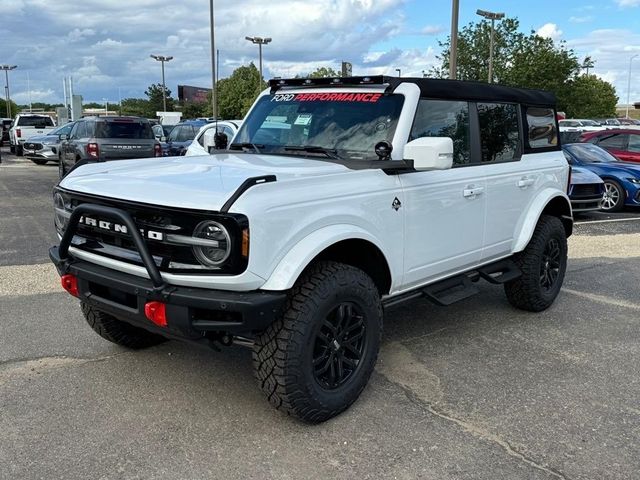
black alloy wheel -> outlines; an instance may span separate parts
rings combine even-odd
[[[333,390],[345,384],[353,375],[357,371],[366,348],[366,325],[363,313],[355,303],[345,302],[340,304],[327,315],[316,336],[313,353],[313,375],[319,385],[326,389]]]
[[[561,265],[561,252],[560,245],[557,239],[553,238],[550,238],[545,246],[540,267],[540,285],[544,292],[549,292],[554,288],[559,276]]]

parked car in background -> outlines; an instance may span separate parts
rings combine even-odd
[[[593,132],[585,133],[580,136],[580,141],[595,144],[605,149],[620,160],[631,162],[640,162],[640,131],[632,129],[620,129],[606,130],[599,132]]]
[[[227,137],[227,143],[230,143],[242,124],[242,120],[232,120],[228,121],[220,121],[207,124],[201,127],[195,138],[188,148],[185,155],[190,156],[210,154],[215,145],[214,137],[216,132],[216,129]]]
[[[19,113],[15,118],[9,131],[10,151],[18,156],[23,156],[23,146],[24,142],[34,136],[43,134],[54,129],[55,124],[50,116],[41,114],[23,113]]]
[[[571,181],[569,189],[569,196],[571,203],[573,212],[576,213],[600,210],[604,194],[604,182],[598,175],[585,168],[576,166],[571,166]]]
[[[60,149],[60,179],[75,165],[79,163],[90,163],[114,160],[155,157],[161,156],[161,149],[160,144],[156,139],[147,119],[138,117],[124,117],[103,116],[99,117],[86,117],[77,121],[67,138],[63,134]]]
[[[563,151],[569,163],[573,166],[585,168],[598,175],[604,182],[604,194],[601,206],[602,211],[614,212],[622,210],[625,205],[632,206],[640,206],[640,165],[620,161],[604,149],[589,143],[575,143],[563,145]]]
[[[565,119],[558,122],[560,131],[562,132],[589,131],[600,131],[606,129],[597,122],[593,120],[583,119]]]
[[[198,120],[188,120],[175,125],[167,138],[166,142],[162,143],[162,156],[176,156],[185,155],[188,148],[195,138],[200,128],[208,123],[206,121]]]
[[[9,141],[9,131],[12,121],[12,119],[8,118],[0,118],[0,146],[1,146],[5,143],[3,142]]]
[[[45,134],[32,137],[23,144],[23,152],[25,157],[39,165],[43,165],[50,161],[59,161],[59,149],[62,135],[68,136],[75,122],[70,122]]]
[[[165,142],[171,131],[174,127],[174,125],[164,125],[156,123],[156,124],[151,126],[154,133],[156,139],[160,142]]]
[[[593,120],[597,122],[602,126],[603,126],[607,128],[616,128],[621,126],[619,119],[615,118],[598,118]]]
[[[618,120],[621,126],[626,129],[640,130],[640,120],[638,120],[630,118],[620,118]]]

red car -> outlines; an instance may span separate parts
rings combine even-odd
[[[620,160],[623,161],[640,163],[640,130],[636,129],[612,129],[602,131],[588,132],[581,135],[580,141],[595,144],[605,149]]]

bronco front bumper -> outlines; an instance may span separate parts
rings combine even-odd
[[[248,335],[265,329],[281,312],[286,301],[286,293],[259,291],[239,292],[177,286],[166,284],[161,275],[131,217],[126,211],[101,205],[81,204],[73,210],[60,244],[49,249],[49,256],[61,276],[71,275],[75,285],[74,294],[82,301],[121,320],[165,336],[194,341],[208,341],[217,334]],[[83,214],[97,214],[110,217],[127,225],[149,275],[148,279],[124,273],[75,258],[69,253],[69,247],[79,220]],[[148,315],[149,302],[160,303],[166,314],[166,325],[159,325],[151,320]]]

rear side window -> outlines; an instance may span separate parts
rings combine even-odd
[[[468,102],[441,100],[420,99],[411,133],[410,140],[423,137],[449,137],[453,140],[454,150],[454,156],[453,165],[465,165],[470,163],[469,107]]]
[[[556,126],[556,119],[554,110],[550,108],[530,107],[526,107],[527,133],[529,147],[533,149],[556,147],[558,144],[558,134]],[[579,126],[578,122],[570,121],[564,121],[561,123],[565,126],[575,127]]]
[[[129,122],[119,121],[109,121],[107,122],[96,122],[95,137],[100,138],[136,139],[151,139],[155,138],[152,129],[148,123],[142,123],[134,121]]]
[[[182,126],[177,126],[172,130],[168,140],[175,142],[182,142],[192,140],[194,139],[196,133],[193,127],[189,125],[180,125]]]
[[[481,149],[481,159],[483,163],[511,161],[520,157],[520,139],[517,106],[513,104],[487,103],[478,103],[477,105],[480,133]]]
[[[640,135],[632,134],[629,137],[629,141],[628,150],[632,152],[640,152]]]
[[[626,139],[627,135],[617,134],[618,135],[613,135],[605,137],[598,137],[597,144],[598,145],[604,148],[610,148],[614,149],[623,150],[626,148]]]
[[[25,117],[20,117],[18,122],[18,126],[22,126],[40,128],[50,127],[54,126],[53,122],[51,118],[47,116],[40,117],[36,116],[27,116]]]

